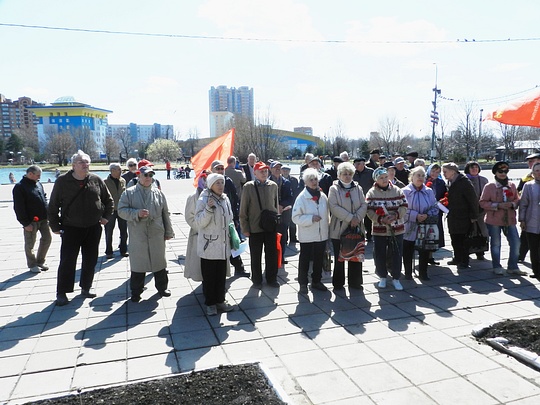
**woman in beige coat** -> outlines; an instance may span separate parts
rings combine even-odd
[[[153,272],[156,289],[161,296],[167,297],[172,294],[168,289],[167,261],[165,255],[165,241],[174,238],[174,233],[166,199],[163,193],[156,187],[152,187],[152,178],[155,173],[150,167],[142,166],[138,172],[138,181],[136,185],[129,188],[121,195],[118,207],[118,215],[127,221],[129,233],[129,255],[131,271],[130,284],[132,302],[139,302],[144,288],[145,272]]]

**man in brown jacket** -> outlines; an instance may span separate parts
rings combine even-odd
[[[113,215],[105,226],[106,249],[105,253],[108,260],[113,258],[113,249],[112,245],[113,233],[116,221],[118,221],[118,227],[120,231],[120,242],[119,246],[120,254],[123,258],[129,256],[127,252],[127,222],[118,216],[118,204],[121,194],[126,190],[126,183],[125,179],[121,177],[122,171],[120,163],[111,163],[109,167],[110,173],[108,177],[104,181],[114,201],[114,210]]]
[[[265,271],[267,284],[272,287],[279,287],[279,283],[277,282],[278,262],[276,238],[277,232],[267,232],[262,229],[260,225],[260,219],[262,210],[266,209],[278,213],[278,188],[276,183],[268,179],[269,173],[268,171],[269,167],[262,162],[257,162],[254,167],[255,179],[246,183],[243,188],[242,197],[240,207],[240,222],[242,233],[249,238],[249,244],[251,257],[252,277],[253,286],[260,289],[262,282],[262,251],[264,245],[265,259]],[[260,205],[257,194],[257,190],[260,197]]]

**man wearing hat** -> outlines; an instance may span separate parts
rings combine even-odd
[[[374,170],[378,168],[379,167],[378,163],[380,154],[380,150],[378,149],[374,149],[370,151],[370,156],[369,160],[366,164],[367,167],[372,169]]]
[[[244,186],[240,206],[240,221],[242,233],[249,238],[249,243],[251,259],[252,280],[254,288],[260,288],[263,280],[262,263],[261,264],[263,247],[265,254],[265,271],[267,284],[272,287],[277,288],[280,286],[277,280],[278,267],[277,246],[276,242],[277,232],[268,232],[263,229],[260,224],[261,212],[266,209],[276,213],[279,211],[278,188],[277,184],[269,179],[268,166],[262,162],[258,162],[253,166],[255,179],[247,182]]]
[[[324,193],[328,196],[329,190],[333,183],[332,177],[326,173],[321,171],[322,165],[321,159],[317,157],[313,157],[308,163],[308,167],[316,170],[320,173],[319,186]],[[304,183],[301,178],[299,186],[301,192],[305,188]]]
[[[540,162],[540,153],[534,153],[536,154],[531,154],[526,157],[526,161],[530,170],[531,170],[528,174],[521,179],[516,190],[521,194],[523,187],[525,183],[534,179],[534,177],[532,173],[532,168],[536,162]],[[524,261],[529,250],[529,247],[525,232],[522,232],[520,238],[519,262],[524,262]]]
[[[418,152],[413,151],[406,154],[406,157],[409,163],[409,169],[413,169],[415,167],[414,164],[415,160],[417,159],[419,155]]]
[[[282,235],[280,240],[282,252],[282,263],[287,264],[285,257],[285,250],[288,244],[288,230],[291,222],[292,212],[292,207],[294,203],[293,194],[290,181],[282,176],[282,164],[278,161],[273,161],[270,166],[270,180],[274,181],[278,186],[279,214],[281,214],[281,220],[277,231]]]
[[[333,159],[333,163],[332,167],[331,167],[324,172],[331,176],[332,180],[333,181],[337,180],[337,168],[341,162],[342,163],[344,160],[339,156],[335,156]]]
[[[153,163],[145,159],[141,159],[137,164],[139,171],[141,167],[146,167],[151,168],[155,165]],[[134,177],[128,183],[127,182],[126,189],[137,184],[138,180],[138,177]],[[160,191],[161,189],[160,182],[154,177],[152,177],[152,185],[157,187]],[[138,175],[138,172],[135,173]]]
[[[405,161],[402,157],[398,157],[393,161],[395,168],[396,166],[396,172],[395,177],[399,180],[404,184],[407,185],[409,182],[409,175],[410,171],[405,166]]]
[[[368,191],[373,185],[373,174],[374,170],[370,167],[366,167],[366,160],[364,157],[360,157],[354,159],[353,163],[355,168],[355,172],[353,176],[353,180],[359,184],[363,191],[364,195],[366,195]],[[372,241],[372,223],[369,217],[366,215],[364,218],[364,224],[366,231],[366,241]]]

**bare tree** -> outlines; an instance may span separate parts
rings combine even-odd
[[[149,157],[152,161],[175,161],[179,158],[181,151],[180,147],[176,142],[172,140],[162,139],[158,139],[148,147],[147,151],[146,151]]]
[[[384,152],[388,154],[397,153],[403,154],[406,150],[407,145],[410,143],[411,137],[410,135],[402,135],[400,132],[400,122],[394,117],[385,117],[379,121],[379,132],[372,133],[370,141],[371,147],[383,149]]]
[[[104,151],[107,157],[107,163],[110,164],[111,162],[111,157],[119,155],[120,150],[120,146],[117,140],[111,135],[110,135],[105,138],[104,147]]]
[[[78,150],[79,149],[85,151],[88,155],[92,157],[96,157],[97,153],[97,146],[92,134],[91,130],[88,128],[75,128],[72,132],[73,139]]]
[[[63,132],[59,133],[52,127],[47,127],[45,130],[45,143],[44,147],[46,152],[50,155],[52,159],[56,159],[59,166],[67,164],[68,157],[76,150],[76,146],[74,140],[69,132]]]
[[[235,154],[242,159],[246,159],[249,153],[254,153],[258,156],[260,160],[266,161],[270,158],[275,158],[281,156],[286,153],[287,147],[283,141],[283,137],[279,131],[274,129],[274,121],[269,112],[264,115],[259,115],[254,119],[247,117],[243,117],[235,116],[233,122],[235,129]]]
[[[125,128],[116,128],[113,135],[118,142],[121,150],[127,160],[132,149],[133,144],[130,132]]]

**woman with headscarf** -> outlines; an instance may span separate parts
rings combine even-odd
[[[426,221],[428,217],[438,215],[439,211],[433,190],[425,186],[424,182],[426,175],[423,166],[417,166],[409,173],[409,184],[403,188],[403,192],[407,200],[408,205],[405,220],[405,231],[403,245],[403,262],[405,270],[405,279],[411,280],[413,271],[413,261],[418,225]],[[429,281],[427,271],[429,255],[429,250],[419,250],[419,279],[423,281]]]
[[[199,257],[197,254],[197,243],[198,231],[195,224],[196,204],[202,192],[206,187],[206,179],[208,174],[204,171],[199,175],[197,188],[194,193],[187,198],[186,203],[184,217],[190,228],[184,264],[184,276],[195,281],[202,281],[201,266],[201,262]]]
[[[225,301],[227,271],[230,267],[228,262],[231,252],[229,224],[233,222],[233,212],[228,197],[224,192],[225,184],[224,175],[213,173],[206,178],[207,188],[203,190],[196,204],[196,212],[194,220],[195,225],[198,230],[197,243],[197,253],[200,258],[203,290],[208,316],[217,315],[218,310],[224,312],[230,311],[234,308]]]
[[[484,188],[480,198],[480,206],[485,210],[486,214],[485,220],[488,230],[490,238],[490,249],[494,274],[503,275],[504,271],[500,263],[501,243],[501,230],[505,236],[510,247],[508,262],[508,266],[506,272],[510,274],[524,275],[528,274],[518,268],[519,247],[520,243],[517,228],[516,211],[519,205],[520,198],[515,184],[508,179],[509,163],[502,161],[498,161],[493,165],[492,172],[495,176],[494,181],[487,184]]]
[[[447,194],[449,212],[447,216],[448,227],[454,252],[454,258],[448,264],[457,266],[459,270],[469,268],[469,254],[468,247],[466,243],[466,236],[470,229],[472,224],[477,221],[479,209],[478,199],[471,183],[469,179],[459,171],[459,167],[453,161],[442,165],[443,175],[448,183],[448,196]]]
[[[386,264],[388,256],[392,256],[392,263],[391,274],[394,287],[397,290],[404,290],[400,282],[403,247],[404,220],[407,209],[407,201],[401,189],[393,185],[389,181],[386,168],[377,168],[373,173],[373,179],[375,183],[371,189],[367,192],[366,199],[368,206],[367,214],[373,223],[373,227],[372,234],[374,242],[374,257],[376,273],[380,278],[378,285],[379,288],[386,288],[388,271]]]
[[[360,226],[363,230],[363,221],[367,211],[367,206],[362,188],[358,183],[352,180],[355,172],[355,168],[350,162],[344,162],[339,165],[337,169],[337,176],[338,178],[330,188],[328,200],[331,215],[330,230],[330,237],[332,242],[334,253],[334,270],[332,278],[332,282],[335,290],[343,289],[345,282],[345,262],[338,260],[341,247],[341,236],[349,226],[354,227]],[[348,282],[349,288],[358,289],[362,289],[363,280],[362,269],[362,262],[348,261]]]
[[[479,163],[475,161],[470,161],[465,165],[464,172],[471,182],[474,188],[479,200],[482,193],[483,189],[488,182],[488,180],[486,177],[479,175],[481,169]],[[479,215],[477,220],[478,225],[483,236],[488,237],[488,230],[485,223],[484,218],[485,214],[484,210],[480,206],[479,211]],[[484,253],[476,253],[477,260],[485,260]]]

